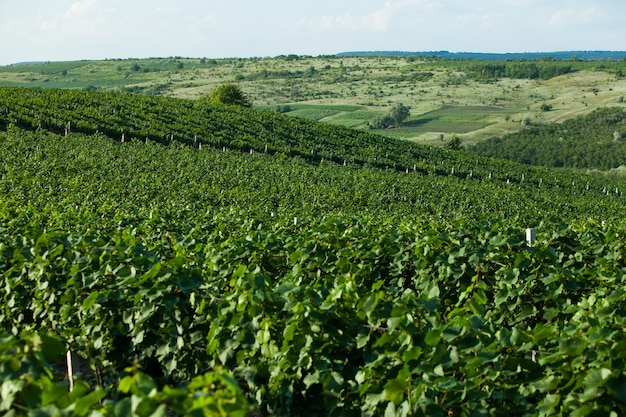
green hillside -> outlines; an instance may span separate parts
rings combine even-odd
[[[626,164],[626,144],[624,140],[626,136],[626,113],[622,107],[611,107],[597,110],[590,114],[558,124],[554,123],[542,126],[530,126],[517,133],[500,138],[491,138],[469,149],[475,154],[509,159],[518,162],[549,167],[563,167],[606,170],[614,169]]]
[[[411,108],[411,115],[402,129],[381,129],[374,131],[381,135],[405,139],[436,146],[446,144],[440,138],[459,137],[466,146],[488,138],[519,131],[522,119],[530,119],[534,125],[558,122],[589,113],[596,109],[616,104],[626,93],[626,62],[619,60],[585,60],[581,59],[553,60],[546,57],[532,60],[510,59],[493,61],[454,59],[444,59],[432,56],[322,56],[316,57],[290,55],[268,58],[241,58],[217,59],[180,57],[70,62],[46,62],[0,67],[0,86],[12,86],[133,92],[142,94],[194,99],[201,97],[227,81],[237,83],[258,108],[278,109],[288,114],[307,117],[330,124],[368,130],[374,121],[388,113],[393,104],[402,103]],[[543,105],[553,106],[551,112],[542,111]]]
[[[188,100],[121,93],[0,87],[0,278],[3,291],[0,313],[0,355],[4,392],[0,411],[21,415],[34,412],[64,415],[192,415],[208,409],[244,416],[251,408],[265,416],[392,415],[526,415],[623,413],[626,386],[624,261],[625,201],[619,180],[564,170],[546,169],[426,146],[267,111],[204,104]],[[79,356],[85,370],[74,394],[62,380],[63,354],[68,348]],[[537,227],[536,241],[526,242],[525,228]]]

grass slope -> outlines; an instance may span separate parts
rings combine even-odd
[[[48,63],[0,67],[0,85],[90,89],[121,90],[196,99],[224,82],[238,82],[257,106],[269,108],[289,104],[297,115],[353,128],[367,129],[367,123],[386,113],[393,103],[402,102],[412,108],[413,121],[400,131],[388,130],[378,133],[441,146],[440,136],[458,135],[467,146],[487,138],[520,130],[522,119],[529,118],[535,123],[566,120],[616,102],[626,94],[626,80],[619,75],[623,68],[622,62],[571,61],[560,65],[569,65],[574,72],[548,79],[477,78],[478,70],[472,66],[496,64],[426,58],[381,56],[377,57],[290,57],[230,59],[196,59],[176,57],[166,58]],[[445,121],[419,122],[438,111],[446,113]],[[329,106],[350,106],[335,114],[328,113]],[[550,104],[555,111],[547,113],[541,111],[542,104]],[[467,107],[474,115],[471,123],[466,122]]]

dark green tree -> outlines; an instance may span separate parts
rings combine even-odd
[[[220,104],[231,105],[235,105],[247,107],[251,107],[252,103],[243,92],[238,85],[231,83],[226,83],[215,88],[214,90],[210,92],[208,98],[210,103],[216,105]]]
[[[401,103],[395,103],[388,114],[377,118],[369,123],[369,127],[372,129],[385,129],[393,126],[397,127],[401,126],[404,121],[410,114],[409,107],[405,106]]]
[[[545,103],[541,105],[540,109],[545,112],[550,111],[552,110],[552,106],[549,104]]]
[[[389,115],[394,121],[395,126],[398,127],[409,117],[410,113],[410,109],[406,106],[401,103],[396,103],[391,109]]]

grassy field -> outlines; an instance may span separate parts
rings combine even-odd
[[[455,69],[452,63],[410,59],[403,57],[299,57],[288,56],[274,58],[218,59],[163,58],[41,63],[0,67],[0,85],[121,90],[194,99],[206,94],[218,85],[227,82],[237,82],[258,107],[268,109],[289,106],[291,115],[359,129],[368,129],[368,122],[387,113],[394,103],[401,102],[411,108],[411,115],[404,127],[375,131],[381,134],[436,145],[444,144],[447,137],[458,136],[466,146],[489,137],[502,135],[520,129],[523,119],[538,124],[554,121],[560,122],[604,106],[621,105],[618,99],[626,94],[626,78],[599,71],[581,71],[546,80],[502,79],[480,82]],[[551,111],[542,111],[544,105],[551,105]]]

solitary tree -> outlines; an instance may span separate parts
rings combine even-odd
[[[401,125],[404,121],[410,115],[410,111],[408,107],[403,105],[402,103],[396,103],[391,109],[389,115],[394,121],[394,122],[397,127]]]
[[[246,107],[250,107],[253,105],[240,88],[236,84],[226,83],[215,88],[209,95],[209,102],[212,104],[216,104],[237,105]]]
[[[409,108],[401,103],[398,103],[393,106],[388,114],[384,116],[379,117],[368,124],[371,129],[384,129],[388,128],[393,125],[397,127],[401,126],[404,120],[408,117],[410,113]]]

